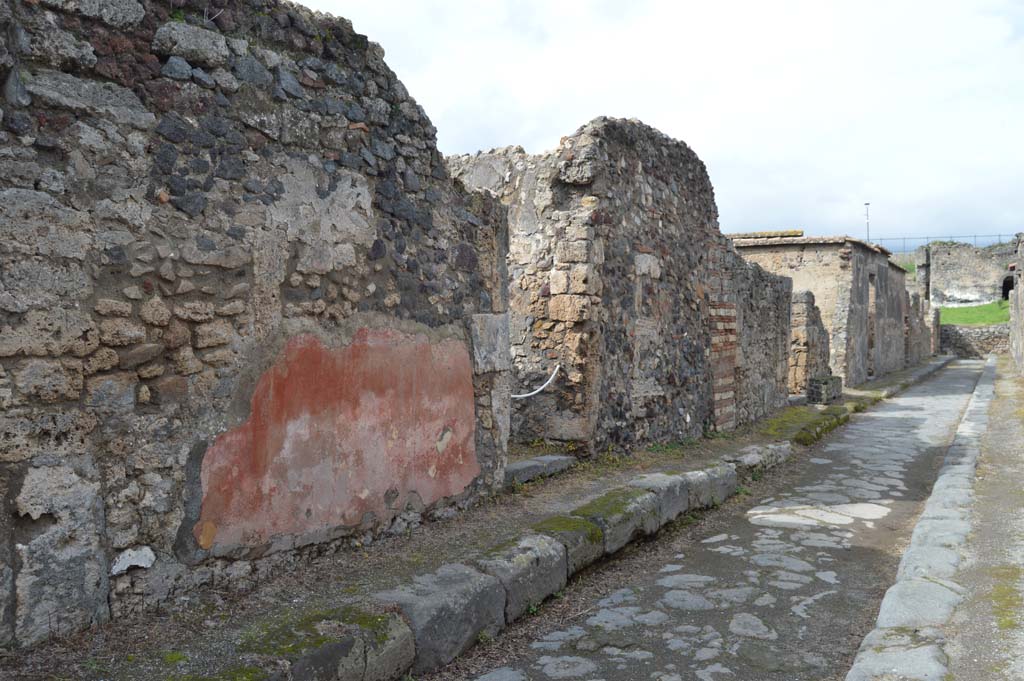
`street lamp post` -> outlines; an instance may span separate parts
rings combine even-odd
[[[866,239],[870,244],[870,228],[869,209],[870,203],[868,202],[864,202],[865,210],[866,232]]]

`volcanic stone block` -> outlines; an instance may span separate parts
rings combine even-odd
[[[505,485],[521,484],[538,478],[553,475],[569,468],[576,464],[577,460],[575,457],[555,455],[545,455],[520,461],[513,462],[507,465],[505,471]]]
[[[638,534],[651,534],[659,529],[658,497],[654,494],[638,489],[619,488],[611,491],[596,499],[574,510],[572,514],[592,521],[602,529],[604,537],[604,549],[607,556],[614,553],[629,543]]]
[[[567,575],[571,576],[599,559],[604,554],[604,536],[601,527],[586,519],[575,516],[553,516],[533,526],[533,530],[555,538],[563,544],[567,553]]]
[[[532,606],[540,604],[544,599],[562,589],[567,583],[566,550],[562,543],[551,537],[538,534],[524,536],[511,546],[497,548],[476,562],[480,569],[499,580],[506,592],[505,612],[506,622],[511,623],[520,617]]]
[[[663,526],[688,510],[689,496],[689,487],[685,478],[679,475],[669,475],[661,473],[654,473],[639,476],[630,481],[629,486],[646,490],[655,494],[658,498],[659,523]]]
[[[416,647],[416,655],[413,665],[413,673],[423,674],[443,666],[472,646],[481,632],[493,636],[505,626],[505,591],[497,579],[460,564],[445,564],[434,573],[413,577],[413,583],[390,591],[375,594],[374,598],[381,602],[397,604],[412,629]]]

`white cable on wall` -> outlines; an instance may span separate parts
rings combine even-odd
[[[530,392],[522,394],[515,394],[511,395],[511,399],[521,399],[531,397],[538,394],[548,387],[554,380],[560,369],[560,365],[556,365],[550,377],[538,388]]]

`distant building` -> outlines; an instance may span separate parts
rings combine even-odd
[[[842,376],[846,385],[853,386],[901,369],[931,354],[934,317],[924,302],[914,302],[905,289],[905,270],[889,260],[890,252],[879,246],[846,236],[806,237],[798,229],[784,232],[762,232],[730,235],[737,250],[745,258],[774,273],[792,277],[794,291],[808,290],[812,292],[829,336],[832,373]]]

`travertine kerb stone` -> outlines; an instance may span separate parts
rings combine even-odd
[[[659,515],[659,501],[657,495],[638,489],[620,488],[611,491],[596,499],[572,511],[572,515],[586,518],[601,527],[604,537],[604,548],[607,555],[613,554],[628,544],[639,534],[652,534],[660,528]]]
[[[506,592],[505,614],[507,623],[513,623],[533,606],[540,604],[544,599],[562,589],[567,582],[566,550],[562,543],[555,539],[541,534],[530,534],[518,540],[511,546],[498,547],[476,562],[481,570],[499,580]]]
[[[686,479],[679,475],[672,475],[661,473],[653,473],[639,476],[629,482],[629,486],[649,491],[655,494],[658,498],[659,523],[665,525],[687,511],[689,507],[689,487]]]
[[[375,594],[374,599],[387,604],[397,604],[412,630],[417,649],[412,673],[421,674],[442,667],[473,645],[481,633],[493,636],[505,626],[505,591],[497,579],[461,564],[445,564],[434,573],[413,577],[413,583],[390,591]]]
[[[533,526],[533,530],[557,539],[565,547],[567,560],[567,576],[571,576],[595,562],[604,555],[604,534],[601,527],[587,519],[575,516],[553,516]]]

